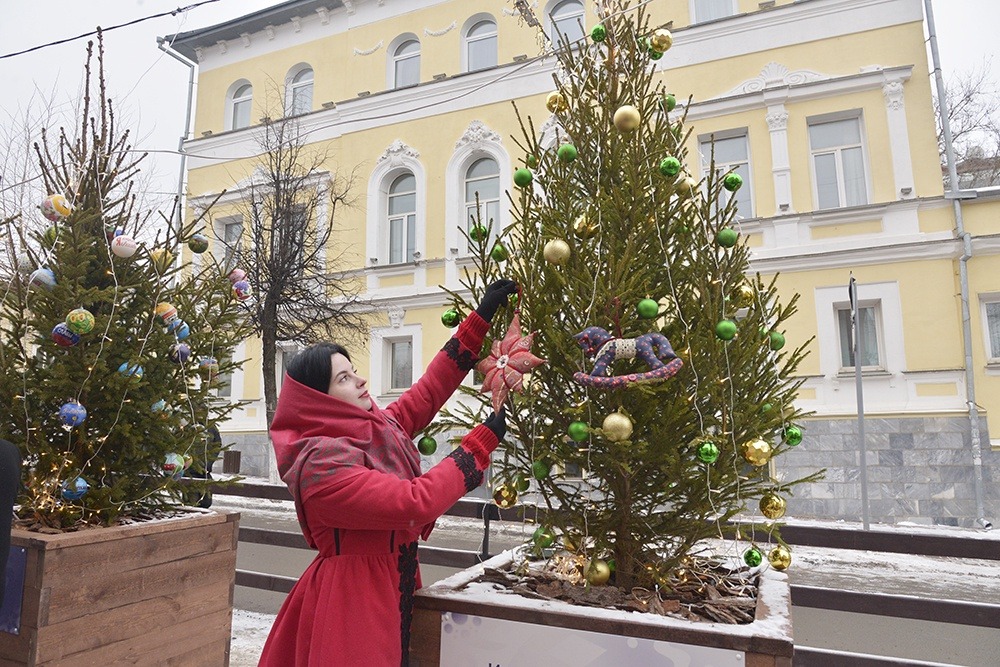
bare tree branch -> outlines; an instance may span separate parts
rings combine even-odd
[[[981,67],[957,75],[950,81],[946,82],[946,100],[959,180],[961,188],[986,187],[1000,184],[1000,119],[996,112],[1000,99],[1000,90],[989,75],[989,62],[985,61]],[[947,188],[947,166],[945,160],[945,144],[939,104],[935,98],[935,108],[938,143],[945,183]]]

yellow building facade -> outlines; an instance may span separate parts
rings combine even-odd
[[[655,0],[645,4],[654,24],[670,24],[675,44],[656,65],[692,128],[687,169],[696,179],[705,175],[714,139],[716,165],[740,172],[746,184],[739,192],[740,231],[752,248],[754,269],[767,277],[777,273],[782,294],[800,293],[799,311],[784,333],[790,342],[810,341],[799,404],[814,414],[804,425],[806,441],[777,462],[778,479],[825,467],[829,474],[788,503],[794,515],[975,526],[997,514],[1000,470],[1000,426],[988,419],[1000,411],[1000,238],[991,227],[1000,212],[1000,192],[965,193],[959,205],[942,187],[922,0]],[[451,333],[439,321],[447,299],[440,286],[458,290],[461,273],[470,264],[462,235],[474,191],[501,226],[510,221],[505,193],[523,157],[510,137],[519,135],[513,100],[551,148],[555,121],[544,105],[556,63],[538,29],[581,37],[598,21],[591,0],[556,0],[514,3],[497,0],[292,0],[231,22],[168,38],[174,49],[198,64],[193,137],[187,143],[189,216],[227,189],[212,214],[216,256],[240,222],[234,206],[253,175],[257,133],[266,120],[294,116],[310,145],[328,153],[327,177],[354,171],[356,206],[333,216],[333,244],[351,258],[341,269],[372,305],[368,347],[351,352],[380,404],[388,403],[414,379]],[[223,433],[243,454],[246,474],[269,474],[259,341],[249,340],[236,352],[248,361],[231,382],[231,398],[249,402]],[[848,281],[855,278],[862,343],[865,466],[861,459]],[[861,477],[867,478],[868,507],[862,506]],[[968,294],[968,324],[963,322],[962,293]]]

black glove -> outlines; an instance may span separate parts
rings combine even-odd
[[[505,407],[502,407],[499,413],[493,413],[482,423],[496,435],[498,441],[502,441],[506,432]]]
[[[489,285],[486,289],[482,300],[476,310],[476,313],[485,321],[490,322],[500,306],[506,303],[509,295],[517,292],[517,284],[513,281],[506,279],[500,279]]]

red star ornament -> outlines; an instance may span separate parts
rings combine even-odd
[[[503,339],[494,341],[489,356],[478,363],[476,369],[485,376],[482,387],[483,393],[490,392],[494,412],[499,412],[511,391],[520,393],[523,389],[522,383],[524,375],[546,361],[530,353],[534,332],[522,337],[519,319],[519,314],[515,313],[509,328]]]

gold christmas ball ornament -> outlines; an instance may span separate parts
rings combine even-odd
[[[517,502],[518,494],[514,485],[509,483],[504,483],[494,490],[493,499],[496,505],[502,509],[507,509],[514,506]]]
[[[689,195],[697,190],[697,182],[690,175],[677,180],[675,184],[675,190],[682,195]]]
[[[173,261],[173,254],[168,250],[160,248],[156,248],[150,251],[150,257],[154,266],[159,273],[164,273]]]
[[[768,560],[772,568],[779,571],[784,571],[790,566],[792,559],[790,551],[787,547],[780,545],[773,548],[768,554]]]
[[[613,122],[618,131],[627,132],[633,131],[638,128],[641,123],[641,117],[637,108],[631,105],[624,105],[615,111]]]
[[[561,239],[554,239],[547,242],[543,249],[543,256],[545,260],[554,265],[562,265],[571,257],[571,249],[568,243]]]
[[[600,586],[604,585],[609,581],[611,574],[611,570],[607,562],[601,559],[592,559],[586,569],[586,578],[589,584],[596,586]]]
[[[654,50],[662,53],[665,52],[671,48],[673,41],[670,31],[666,29],[659,29],[654,32],[650,38],[650,45]]]
[[[742,308],[747,308],[753,305],[756,299],[756,290],[748,284],[743,283],[735,291],[734,297],[737,307]]]
[[[581,239],[588,240],[596,236],[599,230],[598,225],[590,220],[586,214],[582,214],[573,222],[573,229],[576,236]]]
[[[767,464],[770,458],[772,449],[770,444],[766,441],[760,438],[756,438],[743,444],[742,448],[742,455],[748,462],[757,467]]]
[[[767,519],[774,520],[780,519],[785,514],[786,508],[786,502],[783,498],[772,492],[768,492],[760,499],[759,506],[761,512]]]
[[[553,113],[564,113],[568,108],[568,103],[565,97],[562,93],[556,91],[548,94],[545,105],[548,110]]]
[[[627,440],[633,432],[633,424],[630,418],[620,412],[616,412],[608,415],[603,421],[602,428],[604,435],[610,440],[617,442]]]

